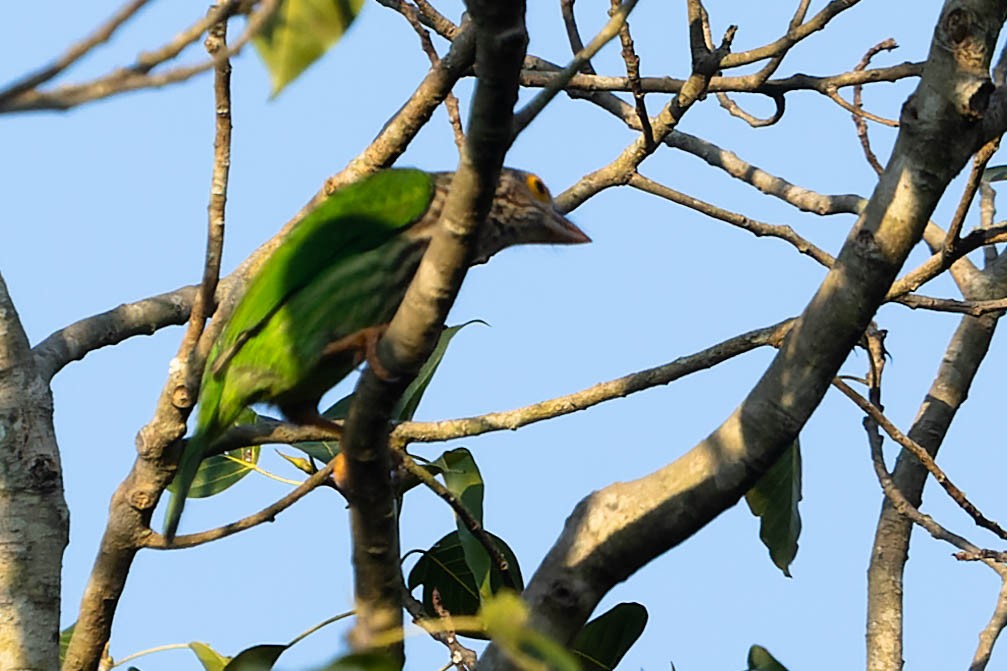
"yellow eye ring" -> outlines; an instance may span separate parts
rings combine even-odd
[[[537,175],[529,173],[525,177],[525,181],[526,185],[534,197],[539,201],[547,203],[551,202],[551,195],[548,189],[542,180]]]

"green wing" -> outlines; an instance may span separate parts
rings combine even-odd
[[[247,404],[268,399],[296,383],[312,363],[309,353],[320,354],[319,340],[332,340],[331,329],[341,324],[338,302],[325,294],[340,288],[330,286],[322,293],[326,275],[359,257],[388,243],[426,211],[433,195],[433,176],[418,170],[385,170],[337,191],[302,220],[263,265],[252,281],[212,350],[203,381],[197,430],[222,431]],[[312,319],[302,320],[292,307],[304,303],[295,297],[306,292],[317,303],[336,302],[325,316],[328,324]]]

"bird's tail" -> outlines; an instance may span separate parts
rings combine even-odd
[[[212,434],[206,431],[199,431],[190,438],[184,449],[172,484],[173,488],[167,509],[165,518],[164,535],[169,542],[173,540],[176,534],[182,511],[195,476],[203,459],[205,448],[209,446]]]

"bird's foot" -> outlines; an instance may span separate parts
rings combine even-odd
[[[378,343],[388,327],[388,323],[376,326],[367,327],[333,342],[329,343],[323,351],[323,358],[353,351],[355,355],[355,366],[365,361],[379,378],[387,382],[393,382],[398,376],[394,375],[380,362],[377,351]]]

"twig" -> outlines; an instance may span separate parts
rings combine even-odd
[[[731,98],[725,93],[719,91],[716,95],[719,104],[731,115],[741,119],[754,128],[758,128],[767,127],[775,124],[781,119],[785,112],[786,108],[786,101],[784,96],[779,94],[773,94],[769,96],[773,101],[775,105],[774,113],[770,117],[761,118],[754,116],[742,108]]]
[[[98,45],[108,41],[118,28],[135,15],[150,0],[133,0],[122,7],[90,35],[74,44],[51,64],[23,77],[0,91],[0,109],[10,100],[52,79],[72,65]]]
[[[740,118],[754,128],[768,127],[778,122],[785,113],[786,105],[786,100],[782,93],[771,93],[767,94],[773,100],[775,107],[774,113],[766,118],[759,118],[749,113],[738,105],[726,92],[716,92],[716,96],[720,105],[733,116]],[[745,81],[760,86],[779,68],[789,50],[789,48],[771,58],[766,65],[753,75],[747,76]],[[811,0],[801,0],[792,17],[788,26],[788,33],[797,29],[805,19]]]
[[[150,533],[150,522],[154,508],[173,474],[178,455],[178,442],[186,430],[186,421],[196,396],[191,390],[193,376],[188,365],[193,344],[183,338],[157,402],[153,417],[138,433],[136,441],[137,456],[129,473],[113,495],[108,519],[96,560],[81,600],[80,615],[68,648],[64,668],[68,671],[96,668],[110,637],[112,620],[137,551],[142,547],[145,534]]]
[[[401,451],[402,464],[405,469],[446,503],[454,512],[465,526],[485,549],[487,554],[496,566],[506,586],[515,590],[519,587],[511,572],[507,558],[494,540],[479,521],[455,494],[442,484],[430,473],[417,464],[413,458],[405,452]]]
[[[1007,624],[1007,578],[1002,583],[994,611],[987,624],[979,635],[979,642],[971,664],[968,671],[983,671],[987,666],[997,639]],[[1000,562],[1004,561],[1002,556]]]
[[[798,74],[759,83],[755,75],[735,76],[714,75],[707,90],[714,93],[721,92],[748,93],[778,96],[794,91],[812,91],[828,97],[829,92],[860,84],[900,81],[907,78],[921,76],[923,63],[906,62],[898,65],[873,69],[862,72],[848,72],[825,76]],[[569,79],[565,87],[568,92],[632,92],[632,84],[627,77],[578,73]],[[522,85],[529,87],[544,87],[553,86],[560,68],[536,57],[533,66],[522,71]],[[673,94],[678,93],[687,80],[671,77],[640,77],[641,92]]]
[[[862,112],[862,84],[857,83],[853,88],[852,119],[866,159],[875,172],[880,175],[883,171],[883,167],[871,148],[869,134],[865,116]],[[898,46],[894,39],[888,38],[869,49],[854,68],[854,72],[864,71],[873,57],[882,50],[894,50]],[[846,102],[838,95],[838,90],[834,88],[829,95],[842,105]]]
[[[974,520],[977,525],[990,531],[1002,539],[1007,540],[1007,532],[1000,525],[984,516],[975,505],[970,502],[962,491],[950,481],[946,474],[936,463],[933,458],[924,448],[904,434],[887,418],[879,408],[861,396],[841,380],[835,379],[832,384],[851,400],[901,446],[913,454],[927,469],[955,502]]]
[[[430,61],[432,67],[436,68],[441,61],[432,42],[429,33],[423,26],[416,8],[403,1],[401,11],[420,38],[421,47]],[[458,98],[449,90],[444,99],[444,103],[453,132],[456,145],[460,152],[464,146],[464,134],[460,117]]]
[[[188,327],[182,340],[180,351],[188,351],[190,358],[188,367],[190,390],[194,397],[205,362],[198,357],[192,358],[197,352],[197,345],[207,320],[215,308],[215,296],[218,283],[223,247],[228,180],[230,164],[231,126],[230,62],[226,57],[215,66],[214,87],[215,115],[214,159],[208,208],[208,227],[206,251],[202,281],[193,303]],[[222,21],[210,27],[205,43],[207,51],[212,58],[226,51],[226,21]]]
[[[225,19],[234,14],[240,5],[239,0],[218,5],[212,16],[203,19],[181,33],[169,43],[154,51],[139,55],[136,62],[130,67],[122,68],[87,82],[62,86],[46,91],[29,90],[0,106],[0,112],[19,112],[50,109],[55,110],[65,110],[84,103],[109,97],[120,93],[147,88],[157,88],[183,81],[216,66],[219,61],[237,54],[254,36],[279,5],[279,0],[262,0],[259,9],[250,16],[244,31],[233,44],[213,58],[190,66],[182,66],[157,74],[148,74],[151,69],[175,55],[198,38],[206,28],[218,19]]]
[[[618,34],[638,0],[626,0],[587,46],[578,52],[567,66],[524,107],[514,115],[512,137],[517,137],[545,107],[582,67],[587,62],[606,44]]]
[[[576,21],[574,10],[575,0],[560,0],[560,8],[572,54],[575,56],[585,49]],[[586,74],[597,74],[589,60],[583,63],[580,68],[580,72]]]
[[[942,254],[951,255],[959,242],[959,236],[969,209],[982,180],[983,173],[989,161],[999,148],[1001,138],[997,137],[986,143],[976,154],[973,158],[973,164],[963,192],[949,226],[942,250]]]
[[[748,231],[759,237],[768,236],[783,240],[794,246],[801,253],[807,255],[825,267],[831,267],[836,259],[795,232],[790,226],[769,224],[752,219],[744,215],[727,210],[685,194],[642,176],[638,173],[633,173],[628,182],[630,186],[685,206],[707,215]]]
[[[734,68],[776,56],[789,50],[797,43],[814,33],[824,28],[834,17],[857,4],[860,0],[833,0],[810,20],[795,27],[788,29],[787,34],[771,43],[751,50],[730,54],[723,61],[721,66],[725,69]]]
[[[425,612],[423,604],[403,588],[403,605],[412,618],[413,622],[424,630],[435,640],[439,641],[447,647],[451,656],[451,664],[455,665],[460,671],[470,671],[475,668],[477,657],[474,651],[460,644],[455,633],[453,626],[449,626],[442,618],[433,618]]]
[[[690,39],[692,47],[693,71],[686,85],[661,111],[653,121],[653,143],[641,136],[623,150],[617,158],[607,165],[585,176],[575,184],[557,197],[558,206],[564,211],[572,210],[588,199],[604,189],[621,184],[627,184],[641,162],[656,150],[658,144],[665,140],[692,106],[705,95],[708,82],[719,67],[719,63],[729,51],[737,26],[729,26],[720,45],[715,51],[708,50],[705,44],[701,22],[697,16],[696,20],[690,20]]]
[[[916,290],[926,282],[948,269],[951,265],[965,257],[970,252],[982,246],[1007,240],[1007,223],[987,228],[974,230],[960,239],[949,252],[942,249],[933,255],[926,261],[893,283],[886,296],[885,300],[890,301]]]
[[[510,411],[493,413],[467,418],[434,422],[408,422],[398,425],[392,433],[393,440],[404,442],[437,442],[503,430],[514,430],[539,421],[572,413],[612,399],[622,398],[639,391],[668,383],[697,371],[707,369],[734,357],[757,348],[767,346],[779,347],[794,321],[788,320],[774,325],[739,335],[691,355],[684,356],[669,363],[601,383],[577,392]]]
[[[638,120],[642,128],[642,132],[645,140],[650,146],[654,145],[654,137],[645,101],[645,95],[640,84],[640,58],[636,52],[633,40],[631,36],[629,23],[627,19],[619,29],[619,35],[622,48],[622,54],[635,104]],[[611,0],[610,17],[614,16],[620,8],[620,0]]]
[[[224,538],[267,522],[273,522],[277,515],[285,511],[309,493],[321,486],[330,484],[331,476],[337,458],[333,458],[326,466],[319,470],[283,497],[272,504],[253,514],[229,524],[202,532],[176,536],[170,544],[162,534],[149,529],[142,535],[141,543],[143,547],[161,550],[183,549],[200,545]]]
[[[1007,299],[1000,299],[969,301],[965,301],[953,299],[943,299],[915,294],[907,294],[895,298],[894,301],[914,309],[923,309],[968,315],[974,317],[978,317],[994,312],[999,312],[1007,310]]]
[[[441,14],[425,0],[414,0],[416,7],[419,11],[419,17],[422,23],[432,29],[439,35],[447,40],[454,41],[460,28]],[[408,5],[404,0],[377,0],[382,5],[400,13],[404,13],[404,8]]]

